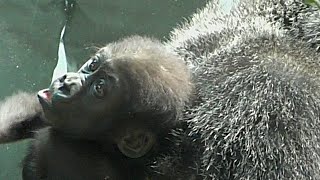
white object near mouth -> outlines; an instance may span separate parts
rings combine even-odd
[[[60,37],[58,51],[58,58],[56,66],[53,72],[52,79],[51,83],[56,79],[66,74],[67,72],[67,60],[66,56],[64,43],[63,39],[65,31],[65,29],[66,25],[64,25],[60,34]]]

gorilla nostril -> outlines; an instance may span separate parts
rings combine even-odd
[[[59,78],[59,82],[63,83],[67,77],[66,73],[64,76],[63,74],[63,76]]]
[[[69,94],[70,90],[70,86],[68,86],[68,85],[64,83],[61,87],[60,87],[57,89],[64,93]]]
[[[80,80],[80,78],[69,76],[65,78],[63,82],[64,85],[69,86],[70,86],[77,83],[78,80]]]
[[[60,81],[60,86],[62,86],[57,89],[59,90],[63,93],[67,95],[72,95],[78,92],[80,89],[82,85],[82,83],[80,75],[77,73],[67,73],[59,79]]]

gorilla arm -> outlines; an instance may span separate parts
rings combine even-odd
[[[11,96],[0,102],[0,143],[6,143],[15,141],[27,138],[31,138],[33,135],[35,130],[46,126],[44,119],[43,112],[40,104],[37,98],[36,94],[29,93],[23,92],[19,92]]]

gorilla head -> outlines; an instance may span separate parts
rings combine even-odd
[[[146,38],[139,37],[135,36],[116,43],[112,43],[101,49],[81,67],[77,73],[68,73],[51,84],[50,88],[40,91],[38,95],[46,117],[53,129],[69,137],[94,140],[105,141],[117,144],[122,153],[130,157],[138,157],[144,155],[153,145],[157,136],[161,133],[166,133],[173,127],[190,95],[192,88],[189,79],[189,74],[183,61],[167,51],[160,42]]]

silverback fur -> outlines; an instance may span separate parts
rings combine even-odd
[[[319,151],[320,123],[320,99],[319,94],[320,60],[319,56],[310,46],[310,41],[317,41],[315,36],[306,41],[302,40],[309,35],[293,36],[281,25],[280,21],[274,22],[270,17],[270,12],[261,10],[255,7],[272,8],[281,11],[282,6],[275,5],[271,2],[266,4],[261,1],[243,1],[229,13],[224,13],[214,1],[208,3],[206,7],[195,14],[188,21],[172,31],[170,38],[166,43],[166,47],[173,50],[184,59],[193,73],[193,78],[196,88],[196,93],[198,97],[191,108],[187,111],[186,115],[190,130],[189,137],[200,138],[205,145],[203,151],[200,155],[201,173],[204,179],[215,179],[219,180],[234,179],[238,180],[247,179],[267,180],[272,179],[319,179],[320,163]],[[305,15],[299,26],[304,26],[304,22],[319,23],[319,11],[312,16]],[[319,26],[314,29],[306,26],[304,30],[310,34],[314,31],[319,32]],[[289,30],[295,33],[299,28]]]
[[[269,21],[273,23],[277,23],[282,28],[287,31],[288,34],[295,38],[300,39],[307,42],[311,47],[316,49],[317,52],[320,52],[320,12],[319,8],[307,5],[301,0],[254,0],[242,0],[241,3],[245,6],[252,6],[249,8],[255,9],[255,13],[262,16],[266,17]]]

